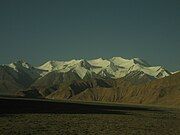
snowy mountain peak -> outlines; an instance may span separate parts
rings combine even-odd
[[[92,66],[96,67],[100,67],[104,68],[109,66],[110,65],[110,61],[106,59],[100,58],[91,60],[88,61]]]
[[[47,62],[37,68],[40,69],[48,71],[52,71],[56,69],[59,70],[57,69],[61,69],[60,68],[63,64],[65,62],[61,61],[49,61]]]
[[[84,79],[83,78],[88,75],[99,75],[103,77],[106,76],[113,78],[120,78],[130,73],[135,71],[142,72],[147,75],[152,76],[156,78],[161,78],[169,75],[172,74],[165,69],[159,66],[153,67],[143,60],[139,58],[127,59],[120,57],[115,57],[108,59],[100,58],[89,60],[88,61],[83,59],[78,60],[74,59],[69,61],[49,61],[37,68],[50,72],[52,71],[56,71],[64,73],[71,72],[71,71],[78,74],[80,78]]]
[[[131,60],[120,57],[114,57],[110,59],[108,59],[116,65],[122,65],[127,63],[132,62]]]
[[[29,69],[33,68],[31,65],[26,62],[22,60],[18,60],[20,61],[17,61],[13,63],[8,64],[7,66],[12,68],[17,71],[19,70],[17,69],[24,68]]]
[[[16,61],[16,62],[5,65],[6,66],[12,69],[12,70],[9,71],[10,74],[15,74],[13,75],[17,77],[15,78],[18,78],[18,74],[25,75],[23,76],[28,76],[32,79],[39,78],[39,77],[44,75],[43,72],[44,74],[44,70],[40,70],[40,69],[34,67],[28,63],[22,60],[18,60],[20,61]]]

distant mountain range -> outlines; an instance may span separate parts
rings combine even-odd
[[[82,60],[59,61],[49,61],[43,64],[38,67],[34,67],[26,62],[24,61],[18,61],[10,64],[4,65],[0,65],[0,95],[16,95],[26,97],[40,98],[63,99],[79,100],[102,101],[112,102],[145,103],[150,103],[155,102],[155,96],[151,93],[154,92],[156,96],[162,92],[163,90],[159,93],[159,88],[159,87],[163,89],[167,86],[166,81],[160,81],[163,80],[168,80],[169,85],[170,88],[172,83],[173,90],[176,82],[179,90],[179,81],[171,82],[171,79],[166,78],[179,78],[179,73],[172,73],[166,69],[160,66],[152,66],[145,61],[139,58],[127,59],[120,57],[114,57],[110,59],[97,58],[99,59],[88,60],[80,59]],[[135,94],[136,98],[132,95]],[[154,90],[158,89],[157,91]]]
[[[152,76],[156,78],[161,78],[170,75],[171,73],[164,68],[160,66],[157,66],[153,67],[143,60],[138,58],[129,59],[125,59],[121,57],[114,57],[110,59],[97,58],[99,59],[88,60],[88,61],[83,59],[79,60],[61,61],[49,61],[42,65],[37,68],[43,70],[49,71],[47,73],[54,71],[59,72],[66,74],[67,72],[67,74],[71,72],[75,74],[80,78],[82,79],[86,78],[90,78],[96,76],[112,78],[120,78],[128,74],[133,71],[141,71],[145,74]]]

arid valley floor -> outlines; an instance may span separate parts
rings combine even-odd
[[[117,135],[121,134],[124,135],[128,134],[139,135],[180,135],[180,110],[178,109],[163,108],[148,106],[124,105],[116,105],[92,103],[74,103],[70,102],[66,103],[60,102],[55,102],[36,100],[10,99],[2,98],[0,102],[1,109],[0,120],[0,134],[3,135],[41,135],[51,134],[70,135]]]

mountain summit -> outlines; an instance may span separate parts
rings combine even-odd
[[[127,59],[120,57],[114,57],[110,59],[107,59],[101,58],[90,60],[80,60],[60,61],[49,61],[42,65],[37,68],[39,69],[48,71],[47,72],[47,74],[53,71],[57,71],[65,73],[71,71],[77,73],[81,79],[84,79],[87,73],[97,75],[102,77],[119,78],[126,76],[128,74],[133,71],[140,71],[148,75],[152,76],[156,78],[162,78],[171,74],[169,71],[164,68],[160,66],[152,66],[143,60],[139,58]]]

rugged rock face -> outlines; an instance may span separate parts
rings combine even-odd
[[[147,77],[142,77],[142,74],[137,73],[139,74],[135,74],[135,80],[132,79],[132,76],[129,81],[128,79],[130,75],[124,77],[119,79],[114,79],[106,80],[108,79],[97,78],[89,80],[80,80],[67,83],[63,83],[60,85],[55,85],[48,88],[44,88],[40,87],[41,88],[33,87],[26,91],[22,91],[18,93],[18,96],[40,98],[38,97],[42,97],[52,99],[58,99],[58,100],[62,99],[73,100],[92,101],[115,102],[121,103],[140,104],[151,104],[156,105],[173,106],[180,107],[180,73],[177,73],[164,78],[151,80],[151,77]],[[141,76],[138,82],[138,75]]]
[[[65,74],[60,72],[54,71],[49,73],[43,77],[40,78],[33,83],[32,86],[43,87],[50,87],[56,85],[58,85],[62,83],[67,83],[77,80],[81,80],[81,79],[77,74],[70,72],[69,72]]]
[[[89,88],[97,88],[95,87],[104,88],[110,88],[112,87],[112,83],[111,85],[110,81],[98,78],[94,78],[96,79],[87,80],[73,81],[72,83],[66,84],[61,85],[59,90],[58,90],[51,94],[47,96],[47,98],[60,99],[68,99],[84,91]]]
[[[87,89],[81,93],[73,97],[72,98],[72,99],[77,100],[96,101],[117,102],[123,103],[142,104],[151,104],[160,105],[175,106],[179,106],[180,108],[180,73],[178,73],[161,79],[155,80],[154,80],[150,82],[142,84],[135,85],[128,82],[123,82],[123,80],[117,80],[116,85],[115,87],[111,88],[91,88]]]
[[[96,99],[103,99],[104,102],[107,96],[110,101],[115,101],[115,100],[114,96],[111,100],[110,96],[115,92],[118,94],[119,94],[118,89],[122,89],[131,87],[135,85],[141,84],[149,81],[149,78],[143,78],[146,80],[142,80],[142,78],[141,77],[139,82],[136,77],[134,81],[131,77],[130,79],[132,80],[128,80],[129,75],[119,79],[110,79],[96,78],[89,80],[84,80],[74,81],[70,83],[61,85],[58,90],[47,96],[47,98],[58,99],[73,99],[78,100],[80,99],[94,101],[99,101]],[[96,96],[92,95],[93,91],[96,92],[100,92],[98,95],[103,97],[98,98],[97,94]],[[82,98],[81,96],[83,95],[84,96],[87,91],[88,94],[86,94],[89,95]],[[96,97],[95,99],[92,97]],[[136,76],[137,78],[137,75]],[[65,95],[67,96],[64,96]]]
[[[23,88],[23,84],[22,86],[15,78],[12,74],[14,73],[16,75],[14,72],[10,73],[11,69],[8,67],[4,66],[0,66],[0,93],[3,94],[10,94],[14,93],[20,89]]]
[[[18,90],[22,90],[28,88],[31,84],[35,82],[35,80],[39,78],[44,71],[39,69],[37,69],[33,67],[27,63],[23,61],[18,61],[13,63],[12,63],[8,65],[0,65],[0,94],[3,94],[12,95],[18,91]]]

